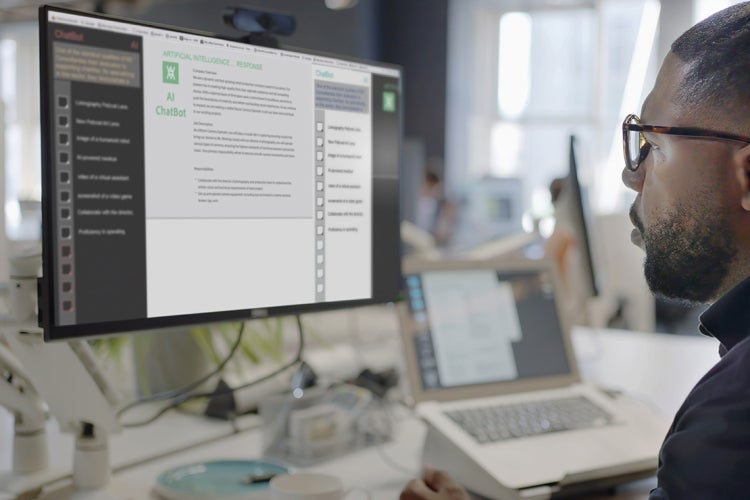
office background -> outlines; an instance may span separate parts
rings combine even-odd
[[[630,244],[627,211],[633,195],[620,185],[621,156],[619,126],[624,114],[637,111],[672,40],[694,22],[734,2],[725,0],[359,0],[350,9],[329,9],[323,0],[243,0],[231,4],[294,13],[298,30],[281,44],[400,64],[404,69],[405,135],[402,180],[403,217],[419,225],[418,210],[426,170],[432,170],[442,182],[442,195],[457,207],[449,237],[437,243],[441,250],[463,249],[509,236],[505,229],[498,229],[496,218],[508,213],[519,218],[511,231],[539,232],[542,237],[551,236],[556,218],[549,183],[569,173],[568,143],[571,133],[577,137],[580,180],[590,209],[593,248],[602,282],[601,312],[593,321],[599,326],[614,326],[637,330],[694,334],[696,310],[655,303],[640,276],[642,253]],[[38,51],[35,1],[0,0],[0,199],[5,208],[0,228],[10,240],[0,239],[0,281],[7,281],[7,254],[39,236],[40,169]],[[384,323],[379,312],[360,310],[315,315],[306,321],[312,342],[309,360],[317,367],[336,368],[323,374],[335,380],[350,376],[362,366],[389,368],[394,350],[399,348],[396,321]],[[212,0],[112,0],[99,2],[57,2],[72,7],[99,8],[116,15],[231,35],[240,35],[221,23],[220,10],[226,4]],[[626,358],[616,344],[610,359],[623,358],[621,373],[628,373],[641,354],[637,348]],[[596,337],[579,352],[584,361],[602,354]],[[634,380],[635,391],[646,391],[652,381],[666,378],[664,372]],[[500,207],[497,199],[475,204],[476,199],[494,191],[516,207]],[[677,395],[664,412],[670,413],[679,402]],[[170,344],[170,354],[186,355]],[[674,365],[691,356],[679,353]],[[652,352],[663,352],[660,344]]]
[[[550,181],[568,173],[567,140],[572,133],[578,138],[579,177],[592,215],[592,242],[606,294],[631,304],[626,326],[647,330],[691,331],[695,323],[657,325],[657,307],[646,296],[645,283],[632,281],[641,256],[627,241],[627,221],[623,220],[634,195],[621,186],[620,122],[624,114],[637,111],[672,40],[694,22],[734,2],[729,0],[408,0],[360,0],[347,9],[330,9],[323,0],[255,0],[232,4],[293,13],[297,21],[296,33],[281,40],[283,44],[402,65],[404,69],[404,116],[405,134],[402,182],[402,217],[418,224],[417,206],[425,170],[432,170],[442,182],[442,194],[457,207],[450,235],[439,243],[463,249],[504,235],[493,221],[511,209],[494,203],[471,203],[491,189],[509,189],[492,182],[497,178],[514,180],[513,212],[520,214],[517,229],[551,234],[555,215],[549,189]],[[40,166],[38,108],[38,46],[36,28],[36,1],[4,0],[0,3],[0,132],[0,191],[4,196],[4,230],[12,245],[39,237]],[[222,2],[190,0],[102,0],[53,3],[235,36],[241,34],[221,22]],[[663,317],[683,319],[686,312],[666,308]],[[1,263],[0,276],[7,276],[7,263]]]

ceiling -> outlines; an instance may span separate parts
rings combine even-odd
[[[0,0],[0,23],[28,21],[36,20],[39,6],[47,4],[53,4],[86,10],[90,10],[95,2],[91,0],[68,0],[56,1],[34,0]]]
[[[0,0],[0,23],[36,21],[38,13],[38,8],[42,5],[54,5],[87,11],[101,9],[105,12],[115,14],[123,14],[144,8],[154,3],[160,3],[168,0]]]

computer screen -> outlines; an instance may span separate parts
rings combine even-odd
[[[587,201],[582,191],[578,173],[578,163],[576,149],[576,137],[571,134],[569,145],[569,171],[564,183],[563,189],[569,193],[566,214],[563,215],[569,223],[574,237],[581,261],[579,271],[582,275],[582,286],[586,288],[581,292],[587,297],[598,296],[597,276],[592,248],[592,241],[588,223],[588,206]]]
[[[48,340],[223,320],[293,313],[394,300],[400,285],[398,182],[401,136],[401,72],[399,67],[301,51],[252,46],[209,34],[50,7],[40,9],[41,100],[43,175],[43,278],[41,286],[40,320]]]
[[[568,374],[570,370],[564,339],[563,328],[556,301],[553,275],[538,264],[529,263],[528,268],[510,269],[494,269],[491,264],[479,264],[473,268],[404,270],[404,288],[412,330],[410,340],[422,389],[428,391],[454,387],[463,387]]]
[[[471,249],[489,242],[524,232],[522,221],[523,217],[523,183],[521,178],[515,177],[502,177],[486,176],[470,183],[465,190],[460,215],[461,225],[455,238],[456,246],[461,249]]]

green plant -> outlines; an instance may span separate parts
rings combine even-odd
[[[256,364],[262,362],[265,357],[280,364],[284,359],[283,342],[283,318],[276,317],[246,322],[243,337],[238,348],[240,353],[249,361]],[[218,323],[220,324],[192,328],[190,331],[193,337],[201,346],[214,363],[218,365],[227,354],[236,341],[236,337],[240,329],[240,323]]]
[[[179,383],[176,379],[181,376],[189,378],[191,373],[196,378],[219,365],[231,351],[242,326],[241,322],[223,322],[192,327],[185,331],[170,330],[149,332],[132,335],[114,336],[93,340],[92,344],[98,355],[122,366],[126,352],[132,352],[135,381],[138,392],[143,395],[154,393]],[[284,360],[283,317],[276,317],[245,322],[243,336],[234,357],[225,369],[241,374],[248,364],[258,364],[267,361],[281,364]],[[164,375],[171,369],[174,375]]]

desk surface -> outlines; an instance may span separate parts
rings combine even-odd
[[[719,359],[717,340],[702,336],[688,336],[635,332],[631,331],[576,328],[573,332],[572,338],[582,378],[596,383],[606,388],[613,388],[622,390],[631,396],[653,406],[671,420],[694,385]]]
[[[606,388],[618,389],[656,408],[670,419],[694,384],[718,359],[717,343],[713,339],[613,330],[594,330],[578,328],[573,332],[573,339],[582,377]],[[149,428],[128,430],[112,439],[112,452],[116,483],[134,499],[158,498],[151,492],[157,476],[168,469],[186,464],[210,460],[259,458],[262,452],[261,432],[257,429],[237,432],[227,423],[173,413],[166,416]],[[394,440],[379,447],[371,447],[305,469],[333,474],[342,478],[346,485],[367,489],[374,499],[395,499],[407,481],[419,474],[421,446],[425,431],[423,424],[401,407],[395,413],[398,420]],[[70,463],[71,445],[53,446],[53,464],[64,467]],[[0,450],[10,450],[10,435],[7,414],[0,413]],[[643,498],[652,483],[632,484],[632,491],[611,498]],[[9,470],[9,457],[4,452],[0,457],[0,470]],[[175,454],[176,447],[192,443],[192,447]],[[255,423],[251,420],[246,425],[251,428]]]

